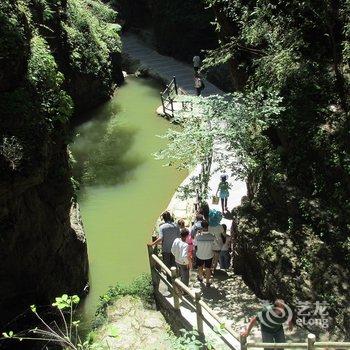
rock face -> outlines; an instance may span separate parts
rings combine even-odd
[[[81,295],[88,280],[88,262],[86,241],[75,197],[74,182],[71,177],[70,157],[68,152],[69,132],[67,124],[75,111],[94,105],[108,98],[113,89],[114,77],[120,77],[121,73],[118,63],[118,27],[113,24],[115,13],[99,1],[67,0],[58,2],[5,0],[0,2],[0,238],[1,242],[0,249],[0,327],[19,314],[31,304],[48,304],[55,297],[64,293]],[[88,87],[83,88],[84,82],[89,82]],[[90,100],[82,98],[86,94]],[[117,63],[114,67],[112,61]]]
[[[130,296],[125,296],[116,301],[115,303],[108,307],[107,311],[108,323],[101,329],[97,331],[100,344],[104,346],[108,346],[108,349],[128,350],[131,349],[139,350],[152,349],[167,350],[172,348],[171,341],[168,332],[169,327],[161,313],[155,310],[145,308],[142,302],[139,298]]]
[[[154,43],[158,51],[162,54],[168,55],[192,63],[193,55],[201,55],[201,51],[217,47],[217,40],[214,28],[210,23],[214,18],[213,12],[206,9],[205,4],[200,0],[189,0],[185,1],[177,0],[136,0],[132,1],[124,0],[114,0],[112,2],[121,13],[126,22],[126,27],[148,28],[152,28]]]

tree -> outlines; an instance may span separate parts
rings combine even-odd
[[[350,330],[350,316],[343,306],[343,301],[350,298],[348,289],[345,285],[349,279],[350,243],[350,172],[349,64],[349,1],[312,0],[302,1],[259,0],[247,1],[203,0],[215,13],[217,20],[216,27],[221,43],[219,48],[210,52],[206,61],[207,67],[222,62],[229,62],[236,89],[248,94],[258,90],[269,91],[281,97],[280,111],[271,118],[257,115],[255,121],[247,120],[245,138],[238,140],[238,147],[248,146],[248,167],[255,170],[247,174],[249,201],[239,209],[239,258],[245,261],[245,279],[257,294],[272,298],[281,294],[291,305],[298,300],[323,300],[329,303],[334,327],[343,334]],[[231,134],[233,144],[236,134]]]

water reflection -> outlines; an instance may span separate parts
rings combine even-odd
[[[90,122],[80,128],[80,132],[75,142],[74,149],[74,157],[76,161],[73,171],[73,175],[78,181],[84,185],[115,185],[130,181],[134,169],[146,160],[139,154],[132,154],[129,152],[133,145],[137,134],[137,129],[121,125],[118,122],[117,116],[113,116],[110,121],[100,120],[96,122]]]

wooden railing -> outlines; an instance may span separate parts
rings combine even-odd
[[[240,336],[230,327],[226,325],[216,313],[212,310],[210,306],[201,299],[201,292],[193,290],[186,286],[179,278],[175,267],[169,269],[157,255],[153,253],[153,248],[148,245],[148,253],[153,286],[154,290],[158,292],[159,284],[159,280],[163,281],[168,288],[172,292],[173,300],[173,306],[175,310],[180,310],[180,299],[187,295],[186,303],[188,303],[196,313],[196,325],[198,333],[204,337],[204,322],[212,329],[216,331],[217,327],[231,335],[234,339],[240,343],[240,350],[246,350],[251,348],[292,349],[305,349],[309,350],[320,349],[350,349],[350,342],[316,342],[316,336],[313,334],[309,334],[305,342],[295,343],[291,342],[285,343],[274,343],[248,342],[246,337]],[[230,349],[237,349],[237,345],[230,343],[227,339],[222,336],[222,339]],[[203,314],[203,310],[213,318],[211,320]]]
[[[174,75],[171,81],[166,87],[164,91],[160,93],[163,111],[164,115],[174,117],[174,99],[178,94],[178,88],[176,78]]]
[[[179,311],[180,307],[180,299],[186,296],[186,303],[189,304],[196,314],[196,326],[199,334],[204,337],[204,322],[212,329],[215,331],[219,328],[225,331],[239,341],[235,332],[221,320],[219,316],[211,309],[209,305],[202,300],[200,291],[195,291],[186,286],[180,279],[177,274],[177,270],[173,266],[170,270],[157,255],[153,254],[153,248],[148,246],[148,252],[153,286],[155,291],[158,291],[159,285],[159,280],[163,281],[170,291],[172,292],[174,309]],[[230,349],[237,349],[237,347],[232,344],[228,343],[226,339],[223,339]],[[211,316],[211,319],[207,317],[203,314],[203,310],[205,310],[207,314]],[[224,325],[224,328],[220,327]]]
[[[338,349],[336,350],[345,349],[350,349],[350,342],[316,342],[316,336],[313,334],[308,334],[306,342],[302,343],[248,343],[246,338],[241,337],[241,350],[245,350],[251,348],[261,348],[282,349],[280,348],[287,349],[305,349],[309,350],[320,349]]]

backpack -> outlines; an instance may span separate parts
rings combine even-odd
[[[209,212],[209,225],[212,226],[218,226],[220,224],[222,217],[222,213],[219,211],[215,209],[210,209]]]

